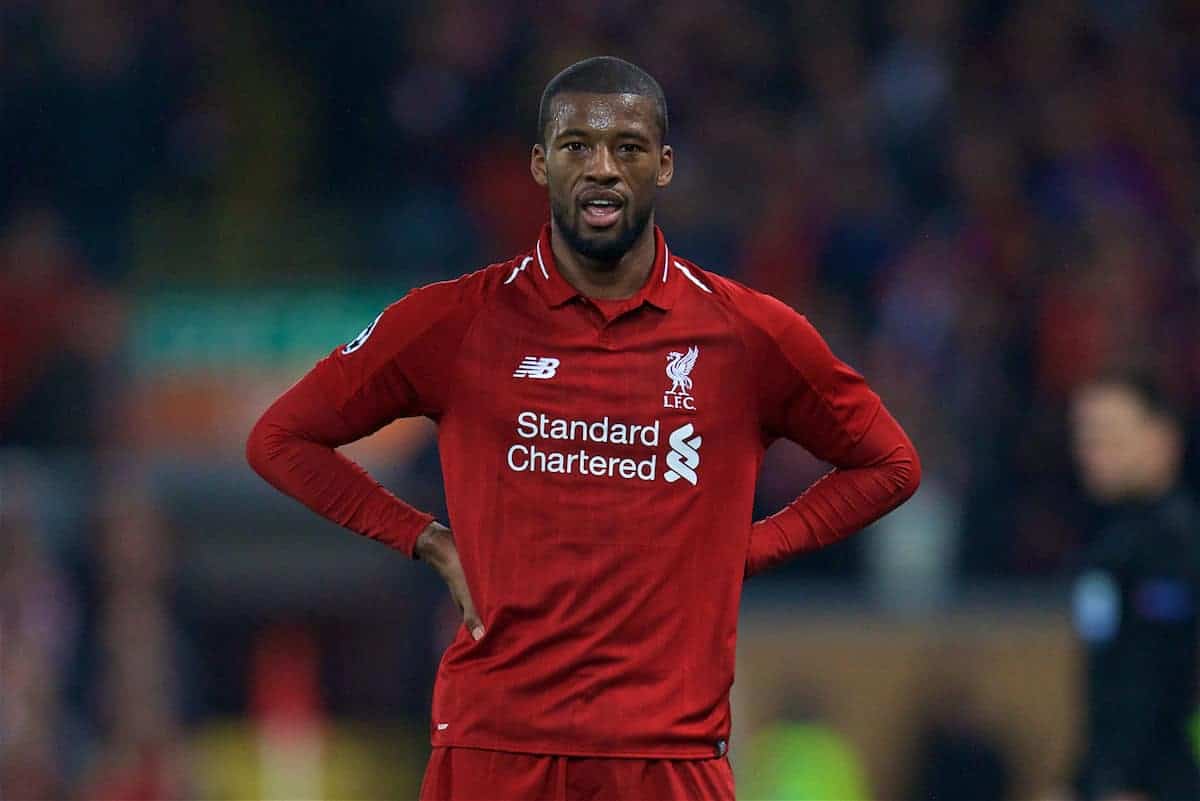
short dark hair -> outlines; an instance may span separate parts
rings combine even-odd
[[[1083,383],[1083,387],[1112,387],[1126,390],[1134,396],[1148,414],[1175,424],[1180,424],[1183,420],[1182,405],[1176,396],[1162,379],[1161,373],[1144,366],[1117,365],[1104,368]]]
[[[539,104],[537,141],[544,143],[554,100],[560,94],[570,92],[605,94],[632,94],[650,98],[655,102],[657,122],[661,138],[665,140],[668,130],[668,114],[665,96],[659,83],[648,73],[640,67],[622,59],[610,56],[596,56],[577,62],[559,73],[546,85]]]

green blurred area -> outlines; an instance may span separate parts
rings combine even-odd
[[[871,797],[861,758],[851,743],[828,726],[813,722],[780,721],[765,728],[751,738],[748,750],[748,769],[741,772],[739,788],[742,798],[764,801],[789,801],[796,799],[839,801],[864,801]]]
[[[383,308],[404,293],[393,288],[363,290],[276,290],[251,293],[174,291],[144,295],[137,299],[133,316],[131,353],[135,369],[144,372],[172,372],[213,368],[275,366],[310,363],[339,344],[349,341],[376,317]]]

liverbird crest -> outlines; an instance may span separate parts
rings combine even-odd
[[[672,388],[665,394],[689,396],[693,383],[690,374],[698,357],[698,347],[692,345],[686,353],[671,351],[667,356],[668,363],[666,367],[666,375],[672,382]]]

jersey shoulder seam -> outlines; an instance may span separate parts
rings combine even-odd
[[[742,312],[732,294],[741,293],[756,303],[777,304],[795,314],[797,319],[808,322],[812,326],[806,315],[770,294],[755,289],[733,278],[702,271],[713,287],[715,296],[717,287],[722,288],[721,298],[725,307],[733,307],[732,314],[735,320],[755,330],[778,351],[780,356],[788,363],[795,364],[778,344],[777,339],[766,326],[762,324],[751,315]],[[829,399],[808,377],[802,369],[795,369],[796,373],[805,387],[815,395],[830,414],[834,416],[834,411]],[[867,424],[859,436],[855,438],[855,444],[863,438],[871,426]],[[745,334],[739,328],[739,337],[743,338],[744,346],[748,352],[753,351],[744,338]],[[878,403],[871,416],[871,423],[877,416],[882,404]],[[795,393],[788,397],[789,402]],[[760,366],[756,362],[755,369]]]
[[[455,349],[454,363],[451,367],[451,375],[457,374],[461,343],[474,325],[484,304],[484,299],[487,293],[486,281],[504,267],[505,263],[497,263],[459,276],[414,287],[402,296],[388,304],[388,310],[411,294],[417,292],[450,292],[450,298],[445,311],[427,324],[416,336],[420,336],[444,321],[456,313],[461,313],[462,307],[467,300],[468,287],[478,283],[483,284],[478,287],[478,297],[463,328],[463,333],[459,340]],[[377,366],[355,391],[355,395],[363,392],[367,384],[392,364],[395,358],[394,354]],[[400,375],[411,393],[415,395],[416,390],[409,378],[400,370]],[[425,410],[421,413],[428,415],[430,410]],[[342,412],[340,408],[336,410],[340,416]]]

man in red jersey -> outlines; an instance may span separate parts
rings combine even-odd
[[[579,62],[553,78],[543,94],[530,168],[536,182],[548,188],[552,217],[528,252],[460,278],[416,289],[389,307],[354,340],[322,360],[266,412],[248,439],[248,461],[271,484],[346,527],[428,562],[445,578],[465,621],[438,668],[431,729],[433,751],[421,792],[424,799],[732,799],[733,781],[727,757],[737,615],[743,579],[797,554],[840,540],[894,508],[916,490],[920,469],[914,446],[861,377],[835,357],[805,318],[778,301],[704,269],[672,252],[653,220],[655,195],[673,176],[665,99],[656,81],[633,64],[605,56]],[[450,529],[396,498],[335,450],[402,416],[425,415],[437,421]],[[751,524],[754,486],[764,450],[779,436],[792,439],[835,468],[784,510]]]

